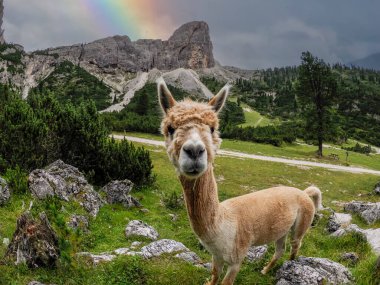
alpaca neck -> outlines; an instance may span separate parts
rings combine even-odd
[[[219,212],[219,204],[217,187],[213,172],[213,166],[210,164],[207,170],[203,175],[196,179],[189,179],[182,175],[179,177],[183,188],[188,215],[190,219],[192,227],[195,232],[200,238],[212,235],[213,230],[215,230]]]

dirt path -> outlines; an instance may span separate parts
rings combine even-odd
[[[291,165],[305,166],[312,167],[318,167],[327,169],[331,170],[348,172],[353,173],[362,173],[378,175],[380,176],[380,171],[365,168],[336,165],[331,164],[314,162],[301,160],[288,159],[268,156],[250,154],[239,152],[220,149],[218,152],[219,155],[224,156],[239,158],[245,158],[266,161],[276,162]],[[124,138],[130,141],[146,144],[158,146],[164,146],[164,142],[155,140],[141,138],[128,136],[118,135],[112,135],[116,139],[122,139]]]

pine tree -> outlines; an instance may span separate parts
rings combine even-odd
[[[297,90],[298,99],[302,109],[302,114],[306,120],[306,132],[316,138],[318,142],[318,149],[317,153],[320,157],[323,155],[322,146],[327,133],[332,131],[328,129],[332,126],[330,116],[332,107],[337,98],[337,82],[331,70],[330,66],[326,64],[323,60],[313,56],[310,52],[304,52],[301,57],[302,61],[299,71],[299,82]]]

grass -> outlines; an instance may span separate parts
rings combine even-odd
[[[241,102],[240,105],[243,109],[246,122],[238,126],[245,127],[251,126],[253,127],[257,127],[280,124],[280,120],[279,119],[275,119],[273,120],[261,115],[260,113],[252,109],[250,106],[243,102]],[[237,97],[229,97],[228,101],[229,100],[236,103],[237,101]]]
[[[120,247],[128,247],[136,238],[127,239],[124,234],[125,225],[132,219],[143,220],[157,229],[161,238],[169,238],[182,242],[190,249],[198,254],[205,262],[210,261],[210,255],[200,248],[198,240],[191,230],[185,208],[175,209],[167,209],[160,201],[163,195],[169,195],[174,192],[181,194],[181,188],[174,170],[167,157],[166,153],[162,147],[146,146],[150,151],[157,179],[154,186],[132,193],[150,212],[143,212],[136,208],[128,210],[119,205],[107,205],[102,207],[96,219],[90,220],[90,233],[70,231],[66,238],[71,245],[67,252],[71,258],[70,262],[61,262],[56,270],[32,269],[10,264],[0,265],[0,284],[26,284],[34,279],[46,283],[67,284],[202,284],[211,275],[206,270],[195,267],[171,256],[167,256],[146,260],[136,257],[119,257],[113,262],[94,267],[75,257],[75,252],[86,251],[97,253],[111,251]],[[276,185],[289,185],[303,189],[312,184],[318,185],[323,193],[324,205],[342,211],[332,201],[350,201],[359,198],[370,201],[376,199],[369,194],[379,177],[371,175],[334,172],[318,168],[307,169],[270,162],[224,157],[218,157],[215,162],[215,173],[218,180],[219,194],[221,200]],[[355,266],[350,268],[356,279],[356,284],[377,284],[380,280],[376,280],[372,273],[375,257],[367,243],[354,234],[337,239],[329,237],[324,230],[329,213],[326,211],[323,218],[307,233],[299,255],[324,257],[340,262],[340,253],[354,251],[360,255],[360,262]],[[274,284],[276,271],[289,256],[289,251],[268,275],[262,276],[259,272],[274,252],[270,245],[269,252],[262,261],[252,264],[244,263],[235,284]],[[0,238],[11,238],[15,227],[17,217],[23,212],[22,208],[23,202],[27,207],[32,199],[31,195],[13,195],[11,203],[4,207],[0,207]],[[54,228],[57,215],[67,221],[72,213],[84,214],[83,209],[75,203],[59,202],[52,211],[51,203],[34,201],[33,212],[46,210]],[[354,221],[368,228],[359,217],[355,216]],[[179,217],[174,223],[170,217],[173,212]],[[0,256],[4,254],[6,247],[0,244]],[[136,239],[142,241],[144,245],[150,242],[144,239]],[[348,267],[348,262],[341,262]],[[373,225],[379,227],[380,223]]]

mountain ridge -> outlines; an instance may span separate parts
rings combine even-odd
[[[371,54],[363,58],[350,62],[350,66],[351,65],[368,69],[372,69],[375,70],[380,71],[380,52],[372,54]]]

